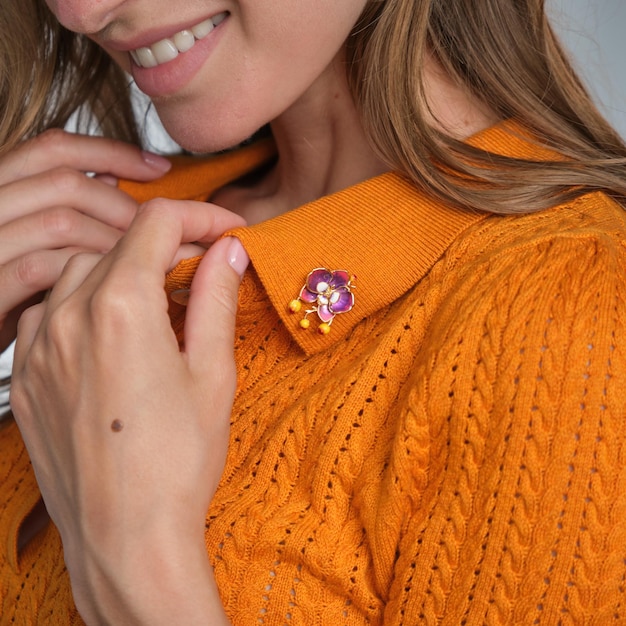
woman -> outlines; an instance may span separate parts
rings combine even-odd
[[[623,620],[626,530],[624,318],[626,147],[595,110],[560,50],[539,2],[367,0],[300,2],[273,0],[185,1],[174,6],[164,0],[47,0],[49,10],[34,2],[27,21],[15,2],[2,9],[5,30],[21,27],[25,50],[7,50],[6,80],[5,153],[0,164],[2,217],[3,343],[9,343],[20,317],[11,394],[15,421],[3,427],[2,614],[17,622],[167,624],[611,623]],[[64,124],[77,106],[88,105],[107,135],[136,141],[120,67],[152,100],[170,135],[191,152],[217,152],[244,142],[269,122],[272,136],[208,159],[175,160],[172,171],[162,159],[113,140],[41,131]],[[38,508],[39,489],[52,522]]]

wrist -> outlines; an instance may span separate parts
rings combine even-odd
[[[137,626],[147,624],[154,626],[182,623],[192,626],[220,626],[230,624],[224,612],[203,540],[183,544],[169,535],[152,541],[144,539],[136,543],[132,550],[115,551],[104,555],[100,552],[92,558],[85,558],[84,551],[78,563],[73,559],[75,567],[68,565],[76,604],[87,624],[110,624],[121,623]]]

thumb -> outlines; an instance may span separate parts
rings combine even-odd
[[[189,302],[187,308],[185,326],[185,350],[191,370],[196,372],[215,367],[216,360],[233,359],[234,332],[238,298],[238,291],[241,279],[249,262],[249,258],[240,241],[232,237],[228,237],[215,242],[201,260],[191,285]]]

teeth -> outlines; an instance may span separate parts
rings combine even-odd
[[[174,59],[178,56],[179,52],[173,42],[168,39],[164,39],[152,45],[151,49],[158,64],[166,63]]]
[[[204,38],[227,17],[228,12],[223,12],[192,27],[191,29],[178,32],[173,37],[164,39],[155,43],[148,47],[143,47],[129,52],[134,62],[139,66],[145,68],[152,68],[171,61],[175,59],[179,53],[183,53],[191,49],[196,41]]]
[[[227,16],[227,12],[222,12],[212,18],[212,22],[214,26],[218,26]]]
[[[158,64],[154,55],[150,48],[144,47],[136,50],[136,59],[139,65],[143,67],[149,68],[156,67]]]
[[[212,31],[214,27],[212,20],[207,20],[191,28],[191,30],[196,39],[202,39],[208,35]]]
[[[190,30],[184,30],[174,35],[173,40],[174,44],[180,53],[185,52],[193,46],[195,42],[195,38],[193,34]]]

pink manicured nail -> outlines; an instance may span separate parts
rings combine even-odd
[[[164,173],[170,170],[172,166],[170,161],[166,158],[160,155],[155,154],[151,152],[146,151],[142,151],[142,156],[146,164],[152,168],[160,172]]]
[[[115,177],[111,175],[105,174],[99,174],[94,177],[101,182],[113,187],[117,187],[118,183],[118,178]]]
[[[247,253],[238,239],[233,237],[234,238],[229,238],[230,242],[227,253],[227,260],[231,267],[236,271],[239,276],[243,276],[249,263],[249,258]]]

